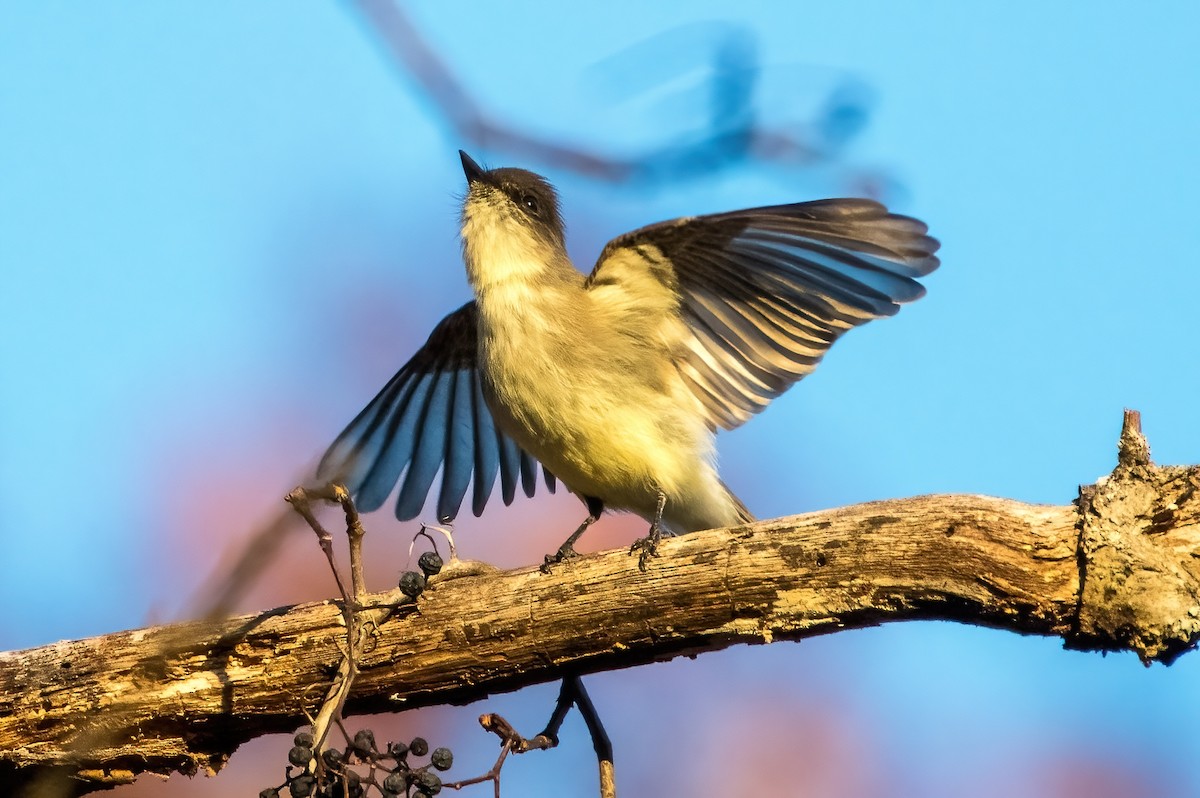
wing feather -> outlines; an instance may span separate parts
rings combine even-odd
[[[318,479],[343,481],[364,513],[380,508],[399,483],[395,516],[406,521],[420,514],[440,470],[442,476],[435,507],[439,519],[453,519],[460,510],[469,487],[473,485],[471,509],[476,516],[482,513],[499,473],[504,504],[512,503],[518,478],[526,495],[534,495],[538,462],[498,428],[484,400],[477,364],[477,317],[474,303],[468,303],[441,321],[426,342],[328,448],[318,467]],[[553,490],[552,476],[545,472],[547,488]]]
[[[472,380],[472,405],[475,419],[474,428],[475,444],[474,485],[472,511],[475,516],[481,515],[491,492],[500,466],[500,452],[499,433],[484,399],[481,387],[478,380]]]
[[[632,264],[678,294],[677,321],[683,344],[672,350],[679,375],[702,406],[711,427],[735,428],[816,367],[831,345],[845,332],[872,319],[896,314],[901,304],[917,300],[925,291],[918,279],[938,268],[937,243],[920,220],[890,213],[880,203],[859,199],[836,199],[769,207],[663,222],[619,237],[607,245],[587,283],[588,287],[623,285]],[[630,279],[627,290],[636,291],[640,282]]]
[[[456,372],[453,389],[454,395],[450,420],[449,434],[445,441],[445,462],[437,507],[438,518],[452,518],[456,516],[467,491],[474,469],[475,454],[474,413],[472,398],[475,380],[469,370],[463,369]]]
[[[506,505],[511,504],[516,494],[516,488],[520,475],[522,451],[514,441],[498,431],[498,436],[500,447],[500,468],[502,495],[503,500]]]

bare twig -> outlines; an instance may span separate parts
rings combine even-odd
[[[575,699],[575,693],[572,689],[572,683],[578,681],[577,677],[567,677],[562,681],[554,710],[544,729],[529,742],[530,747],[555,747],[558,743],[558,734],[567,714]]]
[[[468,786],[491,781],[494,786],[494,798],[500,798],[500,774],[504,763],[508,755],[513,749],[513,743],[511,739],[505,739],[502,734],[501,751],[496,761],[488,771],[479,776],[442,784],[444,788],[460,790]],[[519,739],[514,730],[513,736]],[[479,720],[483,725],[483,719],[486,715]]]
[[[319,523],[312,510],[311,504],[312,500],[336,501],[335,490],[339,487],[344,494],[346,488],[331,484],[318,488],[296,487],[284,499],[300,514],[317,535],[319,544],[327,559],[343,602],[348,607],[352,601],[351,593],[347,591],[336,563],[331,534]]]
[[[332,723],[340,725],[343,709],[358,671],[357,662],[363,648],[366,628],[361,613],[366,592],[362,558],[362,541],[365,534],[357,509],[347,489],[342,484],[330,483],[324,486],[308,488],[300,487],[294,489],[285,498],[314,530],[329,562],[342,597],[342,610],[346,633],[346,647],[335,675],[327,691],[316,716],[312,719],[313,749],[316,769],[319,773],[324,767],[321,757]],[[311,508],[313,498],[339,504],[343,509],[349,543],[352,595],[347,594],[334,559],[331,536],[317,520]]]
[[[443,785],[457,790],[467,786],[492,780],[496,798],[500,797],[500,776],[502,767],[509,753],[523,753],[534,750],[545,750],[556,747],[559,743],[558,732],[572,704],[579,708],[589,732],[597,755],[600,773],[600,798],[615,798],[615,782],[611,744],[597,713],[578,676],[572,675],[563,679],[554,709],[545,729],[533,738],[525,738],[503,717],[492,712],[481,716],[478,721],[484,729],[497,735],[501,741],[501,753],[491,769],[483,775]]]
[[[615,798],[615,775],[612,745],[595,708],[580,679],[576,675],[564,680],[564,684],[570,681],[575,704],[578,707],[588,729],[598,761],[601,798]]]

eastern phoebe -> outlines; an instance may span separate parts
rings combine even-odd
[[[462,252],[475,299],[444,318],[425,343],[333,443],[319,464],[318,477],[343,481],[363,511],[378,509],[400,482],[395,516],[405,521],[418,515],[440,467],[437,516],[452,520],[473,481],[472,512],[481,514],[499,472],[503,502],[511,503],[519,480],[527,496],[535,492],[538,461],[551,491],[557,479],[586,503],[588,517],[548,562],[574,555],[573,543],[607,508],[633,511],[652,523],[642,547],[642,565],[662,533],[732,526],[754,518],[720,479],[715,465],[714,431],[738,426],[813,369],[840,334],[871,319],[892,315],[925,292],[918,280],[938,267],[938,243],[916,219],[890,213],[878,202],[862,199],[830,199],[677,219],[644,227],[609,241],[590,276],[577,271],[567,255],[557,195],[545,178],[519,168],[484,169],[460,150],[468,185],[461,216]]]

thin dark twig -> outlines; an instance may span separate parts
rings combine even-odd
[[[349,734],[341,717],[335,717],[334,722],[340,731],[347,745],[351,745],[353,739]]]
[[[544,729],[537,737],[544,738],[557,744],[559,730],[575,699],[575,692],[572,684],[579,682],[575,676],[563,680],[554,710]]]
[[[366,593],[362,559],[362,540],[365,534],[357,509],[347,489],[342,484],[330,483],[324,486],[295,488],[285,498],[316,532],[322,549],[326,554],[343,600],[341,606],[347,632],[347,645],[335,676],[312,723],[313,745],[318,775],[324,771],[324,764],[321,756],[331,727],[336,724],[346,733],[341,721],[344,706],[358,672],[357,663],[364,641],[364,626],[359,614]],[[344,512],[349,546],[353,596],[347,593],[334,559],[331,534],[317,521],[310,504],[315,499],[341,504]]]
[[[311,488],[297,487],[286,495],[285,499],[304,519],[317,535],[319,544],[327,559],[342,599],[348,605],[351,600],[351,595],[346,589],[336,564],[331,535],[319,522],[312,511],[311,504],[312,499],[321,499],[333,501],[333,484],[319,488]]]
[[[338,483],[332,486],[335,501],[341,505],[344,511],[349,545],[349,554],[351,569],[351,579],[355,606],[359,608],[367,592],[365,582],[362,549],[362,543],[365,532],[356,507],[346,488]]]
[[[611,742],[600,720],[598,713],[578,676],[571,676],[564,679],[564,684],[569,680],[575,697],[575,702],[587,726],[598,761],[601,791],[602,798],[615,798],[615,772]]]
[[[502,743],[500,756],[489,771],[479,776],[454,782],[444,783],[442,787],[459,790],[464,787],[488,781],[493,781],[495,798],[500,798],[500,774],[503,764],[513,747],[511,740],[506,740]]]
[[[534,737],[527,739],[521,736],[507,720],[495,713],[487,713],[479,717],[480,726],[485,730],[495,734],[501,739],[501,752],[491,769],[480,776],[445,784],[444,787],[456,789],[486,781],[492,781],[495,786],[495,797],[500,798],[500,776],[503,765],[510,752],[521,753],[533,750],[544,750],[558,746],[558,731],[574,700],[574,696],[564,679],[554,710],[545,730]]]
[[[612,746],[596,710],[579,677],[572,675],[563,679],[554,709],[543,731],[531,738],[523,738],[506,719],[495,713],[487,713],[479,717],[481,728],[499,736],[502,744],[500,755],[491,769],[480,776],[442,785],[448,788],[456,789],[490,780],[495,784],[495,796],[499,798],[501,769],[509,753],[523,753],[534,750],[546,750],[559,745],[559,731],[572,705],[578,707],[590,734],[599,764],[601,798],[615,798],[615,785]]]

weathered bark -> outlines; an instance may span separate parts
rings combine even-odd
[[[908,619],[946,619],[1063,638],[1070,648],[1135,651],[1143,660],[1169,663],[1200,640],[1200,467],[1154,467],[1133,414],[1127,414],[1119,463],[1112,475],[1085,489],[1075,506],[1041,506],[982,496],[929,496],[864,504],[665,540],[644,574],[625,550],[580,557],[543,574],[535,568],[445,578],[413,605],[394,592],[375,596],[375,637],[362,657],[347,712],[393,711],[434,704],[459,703],[576,673],[620,668],[747,643],[765,643]],[[239,744],[261,734],[295,729],[319,701],[345,648],[344,618],[336,603],[297,605],[215,623],[179,624],[0,654],[0,787],[57,769],[80,779],[78,791],[132,779],[138,773],[218,769]]]

